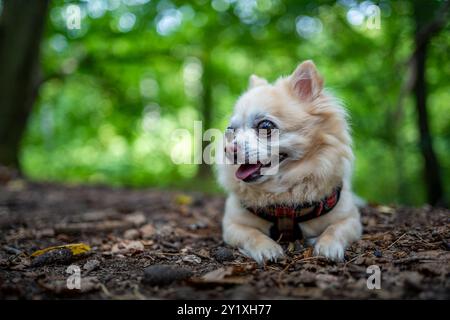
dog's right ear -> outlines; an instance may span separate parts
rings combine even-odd
[[[295,93],[301,100],[310,101],[315,99],[321,92],[323,88],[323,79],[318,72],[315,65],[311,60],[307,60],[300,64],[296,69],[289,79],[290,83],[292,89]]]
[[[255,87],[263,85],[267,85],[268,83],[269,82],[265,79],[257,76],[253,74],[252,74],[249,79],[249,87],[250,89]]]

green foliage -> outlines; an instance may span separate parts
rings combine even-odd
[[[409,78],[406,66],[413,49],[413,29],[412,4],[408,1],[381,1],[381,29],[369,30],[365,22],[355,26],[367,2],[347,1],[216,0],[179,1],[115,0],[52,1],[47,29],[42,48],[44,82],[26,134],[21,159],[25,171],[31,178],[57,181],[103,183],[117,185],[170,187],[218,190],[212,178],[205,180],[196,179],[197,165],[174,165],[169,155],[178,148],[184,153],[192,148],[188,140],[183,146],[169,138],[176,128],[192,129],[194,120],[205,119],[206,110],[211,112],[209,122],[212,127],[225,128],[235,100],[246,87],[249,75],[255,73],[270,80],[291,73],[299,62],[306,59],[313,59],[324,76],[328,87],[346,102],[351,118],[357,159],[354,180],[356,192],[370,201],[419,204],[425,201],[422,173],[422,162],[417,143],[416,115],[411,94],[399,99],[403,85]],[[438,156],[445,170],[444,181],[448,187],[450,176],[448,151],[450,146],[449,34],[448,28],[433,40],[428,56],[429,106],[432,131]],[[70,4],[78,4],[83,16],[80,30],[69,30],[63,17]],[[212,94],[211,102],[204,98],[208,89]]]

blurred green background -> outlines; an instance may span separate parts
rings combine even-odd
[[[326,86],[344,101],[350,113],[356,157],[354,190],[368,201],[419,205],[428,201],[419,129],[411,58],[414,53],[417,27],[435,19],[445,1],[355,1],[208,0],[186,1],[148,0],[87,0],[83,1],[51,1],[41,46],[42,83],[20,148],[20,164],[24,173],[32,179],[76,183],[89,183],[139,187],[186,188],[213,192],[220,191],[211,172],[196,165],[174,165],[170,159],[171,152],[188,152],[192,145],[170,139],[173,129],[184,128],[193,131],[193,120],[203,120],[205,127],[225,128],[235,100],[246,89],[249,75],[254,73],[273,81],[280,75],[289,75],[301,60],[313,59],[325,79]],[[443,188],[448,190],[450,179],[450,58],[450,39],[449,24],[446,20],[441,31],[430,37],[426,53],[426,70],[428,122]],[[80,29],[69,30],[67,24],[68,5],[78,4],[81,14]],[[372,12],[374,3],[380,10],[379,28]],[[421,16],[423,7],[428,9],[428,16]]]

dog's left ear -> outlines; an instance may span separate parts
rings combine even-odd
[[[319,74],[314,63],[310,59],[301,63],[296,69],[290,77],[289,80],[292,90],[298,95],[301,100],[310,101],[314,100],[321,92],[323,88],[323,78]]]
[[[265,79],[257,76],[253,74],[252,74],[249,79],[249,87],[250,89],[255,87],[263,85],[267,85],[268,83],[269,82]]]

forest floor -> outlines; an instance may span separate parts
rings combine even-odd
[[[152,189],[136,190],[86,186],[67,186],[55,184],[33,183],[18,179],[2,182],[0,178],[0,298],[5,299],[214,299],[298,299],[307,298],[330,299],[340,298],[359,299],[450,299],[450,210],[429,207],[414,208],[371,205],[362,209],[363,237],[346,251],[345,262],[335,263],[311,255],[311,249],[298,244],[285,260],[260,266],[224,244],[221,238],[220,222],[224,203],[224,197],[187,192],[172,192]],[[86,253],[74,254],[69,248],[55,249],[32,258],[34,251],[50,247],[83,242],[91,247]],[[367,289],[367,266],[378,265],[381,271],[381,289]],[[77,286],[76,275],[80,275],[80,288],[69,289],[67,283]]]

